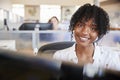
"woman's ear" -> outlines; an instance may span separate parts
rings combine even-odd
[[[74,28],[72,32],[74,35]]]

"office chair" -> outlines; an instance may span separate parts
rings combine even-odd
[[[64,41],[60,42],[57,42],[51,43],[44,45],[41,47],[40,48],[38,51],[38,53],[54,53],[55,51],[64,49],[72,46],[75,42],[71,41]]]

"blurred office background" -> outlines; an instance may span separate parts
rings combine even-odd
[[[71,41],[71,34],[72,33],[68,32],[69,22],[72,15],[80,6],[86,3],[89,3],[94,4],[103,8],[107,11],[110,17],[111,23],[110,21],[111,27],[111,34],[108,34],[112,37],[107,36],[103,41],[102,39],[100,43],[102,46],[102,43],[106,45],[113,46],[113,47],[117,45],[120,49],[120,31],[119,33],[120,27],[120,0],[51,0],[53,1],[49,0],[0,0],[0,41],[1,46],[0,47],[11,48],[18,51],[22,51],[35,52],[37,47],[38,50],[42,45],[49,43],[47,42]],[[41,34],[39,35],[36,35],[34,31],[20,31],[18,30],[21,25],[26,22],[33,23],[39,22],[40,23],[47,23],[48,21],[52,16],[55,16],[60,20],[59,27],[61,27],[62,31],[41,31],[37,32]],[[9,29],[10,30],[6,32],[6,25]],[[50,34],[54,35],[54,39],[52,39],[53,35],[51,38]],[[40,37],[39,40],[35,38]],[[40,35],[45,35],[44,37]]]
[[[57,16],[60,21],[60,23],[64,25],[64,24],[68,26],[65,26],[68,27],[69,21],[71,17],[71,15],[75,12],[77,8],[85,3],[88,3],[95,4],[102,7],[109,13],[111,21],[111,27],[120,27],[120,22],[119,24],[120,16],[120,0],[52,0],[54,1],[46,0],[0,0],[0,26],[1,24],[0,28],[1,30],[3,23],[1,22],[5,20],[3,19],[7,19],[7,20],[10,30],[14,29],[12,28],[18,29],[21,23],[22,24],[24,22],[37,22],[35,21],[44,22],[48,22],[48,20],[53,16]],[[68,28],[64,28],[66,29]]]

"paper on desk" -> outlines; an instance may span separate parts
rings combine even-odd
[[[0,48],[3,49],[13,50],[16,51],[16,44],[15,40],[0,40]]]

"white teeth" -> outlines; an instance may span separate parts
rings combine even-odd
[[[80,37],[80,40],[83,41],[87,41],[88,39],[89,38]]]

